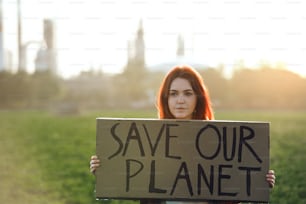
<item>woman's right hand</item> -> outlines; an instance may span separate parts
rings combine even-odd
[[[94,174],[96,170],[100,165],[100,161],[96,155],[92,155],[94,156],[91,156],[90,165],[90,172]]]

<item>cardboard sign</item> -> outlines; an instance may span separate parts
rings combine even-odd
[[[96,197],[107,199],[154,199],[191,201],[217,200],[234,201],[248,201],[269,202],[269,188],[265,177],[269,168],[269,123],[257,122],[224,121],[178,120],[136,119],[121,119],[97,118],[97,135],[96,152],[102,164],[96,171]]]

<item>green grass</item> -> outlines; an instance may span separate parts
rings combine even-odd
[[[14,111],[0,111],[0,118],[0,203],[10,203],[14,204],[25,203],[36,204],[40,203],[59,204],[120,203],[120,201],[95,201],[94,192],[95,179],[89,172],[89,156],[95,153],[95,129],[96,123],[95,118],[100,116],[107,117],[115,117],[156,118],[156,111],[102,111],[98,113],[88,113],[77,116],[60,116],[46,112],[26,111],[22,112]],[[271,168],[276,171],[277,179],[277,185],[271,192],[271,203],[306,203],[306,153],[305,149],[306,143],[306,112],[280,112],[248,111],[216,111],[216,119],[233,120],[266,121],[271,122]]]
[[[251,112],[223,112],[217,115],[218,119],[248,120],[259,121],[266,121],[271,122],[270,139],[270,145],[271,161],[270,168],[275,170],[277,178],[276,182],[277,184],[271,192],[271,203],[306,203],[306,149],[305,151],[306,144],[306,112]]]

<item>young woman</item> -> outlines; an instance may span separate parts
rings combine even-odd
[[[176,66],[166,75],[160,87],[157,100],[157,104],[158,114],[160,119],[179,119],[210,120],[214,119],[214,116],[208,91],[204,84],[203,80],[199,73],[191,67],[187,66]],[[90,170],[93,174],[100,165],[100,162],[97,156],[92,156],[90,163]],[[273,170],[270,170],[266,176],[266,180],[269,184],[271,188],[274,187],[276,178]],[[219,203],[233,203],[231,202],[216,202]]]

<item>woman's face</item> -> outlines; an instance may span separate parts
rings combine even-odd
[[[192,115],[196,106],[197,98],[193,89],[192,89],[191,85],[188,80],[187,80],[183,78],[177,78],[172,81],[170,87],[168,100],[168,104],[171,114],[177,119],[192,119]]]

